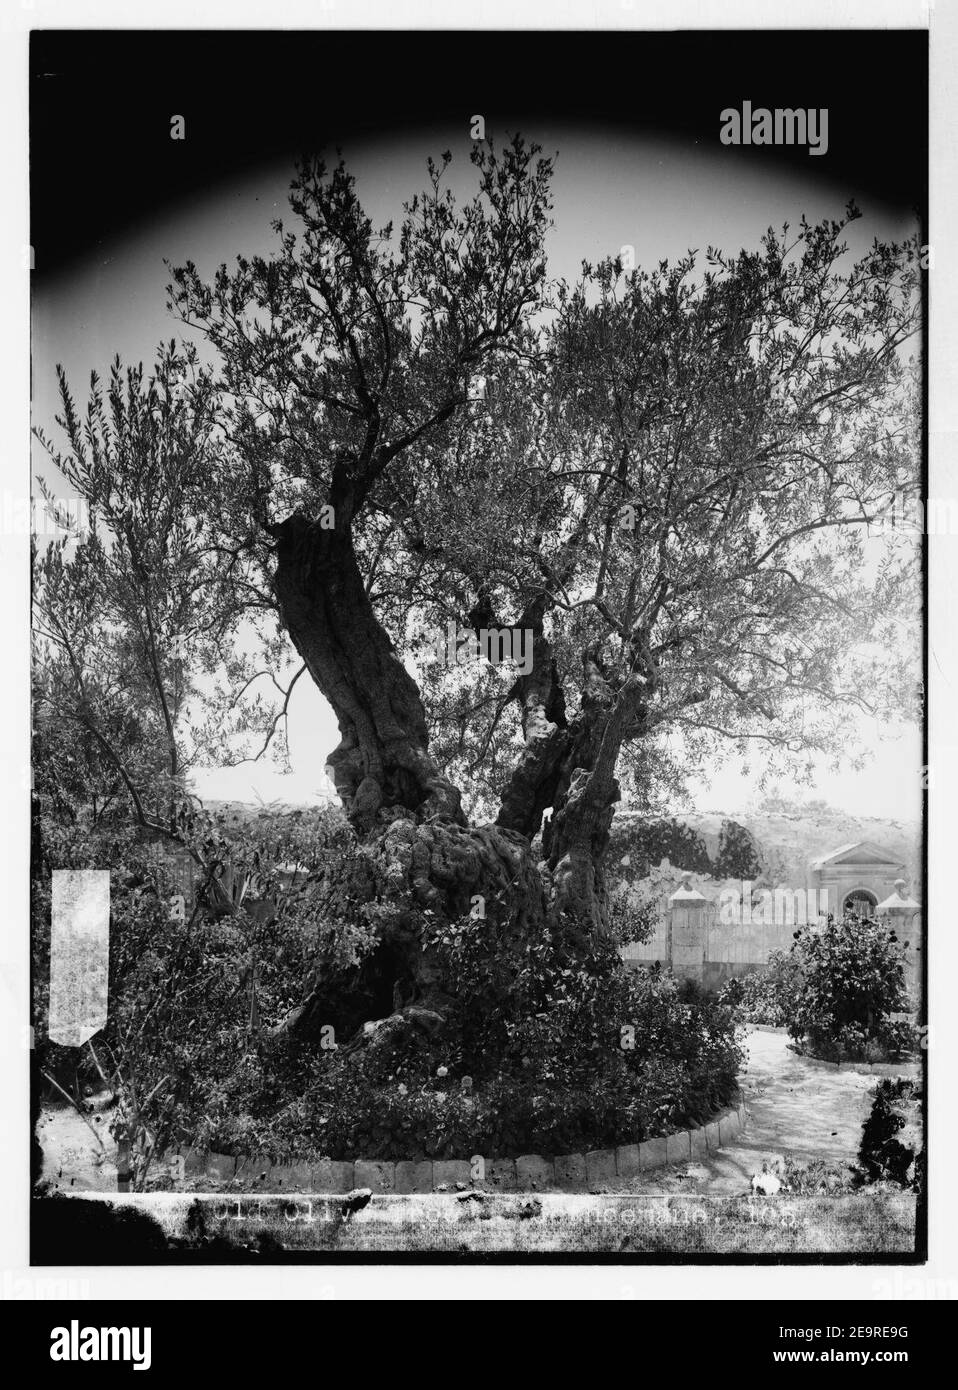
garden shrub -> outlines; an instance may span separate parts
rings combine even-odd
[[[604,1023],[598,1038],[593,1033],[594,1012],[604,992],[578,976],[567,986],[557,1021],[534,1017],[525,1027],[508,1022],[500,1033],[493,1026],[483,1036],[506,1036],[505,1052],[484,1067],[478,1051],[448,1052],[439,1040],[410,1039],[391,1054],[347,1056],[338,1051],[315,1054],[309,1083],[279,1111],[262,1103],[263,1076],[256,1071],[241,1077],[207,1110],[208,1126],[200,1137],[213,1148],[383,1159],[515,1156],[523,1152],[559,1153],[642,1140],[703,1122],[733,1099],[742,1058],[729,1012],[680,1004],[676,985],[668,976],[623,974],[634,992],[611,1002],[626,1006],[635,1028],[634,1048],[622,1048],[622,1031],[614,1019]]]
[[[362,927],[329,922],[292,910],[281,916],[258,911],[252,898],[225,912],[223,885],[256,879],[260,893],[273,889],[276,865],[291,854],[329,858],[345,851],[337,818],[319,812],[307,818],[264,816],[258,824],[237,826],[219,812],[194,826],[219,874],[219,888],[212,874],[198,884],[195,903],[182,908],[168,858],[127,824],[63,824],[44,817],[35,838],[32,910],[35,1048],[33,1058],[41,1080],[52,1092],[56,1082],[82,1110],[92,1089],[113,1091],[112,1133],[130,1140],[136,1182],[144,1179],[154,1158],[172,1142],[193,1142],[209,1125],[208,1114],[259,1077],[265,1106],[281,1107],[309,1075],[303,1059],[271,1045],[268,1027],[301,1001],[302,981],[319,960],[342,966],[358,962],[366,945]],[[48,1036],[50,912],[50,867],[111,870],[111,918],[107,1024],[82,1050],[53,1044]]]
[[[787,1154],[773,1165],[772,1170],[779,1179],[782,1193],[803,1196],[841,1196],[850,1194],[855,1188],[855,1170],[849,1165],[840,1166],[822,1159],[806,1160]]]
[[[858,1158],[862,1179],[868,1183],[888,1181],[910,1189],[921,1190],[924,1176],[924,1151],[922,1139],[921,1082],[907,1078],[886,1078],[876,1086],[870,1112],[864,1124]]]
[[[735,1009],[738,1017],[744,1022],[772,1027],[785,1027],[793,999],[800,987],[800,973],[797,960],[791,951],[777,951],[770,954],[766,970],[751,971],[744,976],[729,979],[720,992],[719,998],[722,1003]]]
[[[828,1060],[873,1062],[899,1057],[913,1045],[914,1033],[910,1026],[889,1016],[909,1009],[902,945],[893,930],[873,919],[860,919],[851,913],[838,923],[830,915],[825,925],[797,930],[792,950],[801,983],[787,999],[786,1025],[791,1036],[811,1054]]]
[[[895,933],[882,923],[849,915],[837,923],[830,915],[825,925],[800,927],[790,951],[772,953],[767,972],[756,972],[728,982],[719,995],[722,1003],[733,1008],[744,1022],[786,1027],[791,1037],[809,1054],[830,1061],[877,1062],[900,1059],[913,1053],[918,1038],[915,1029],[908,1021],[891,1017],[910,1008],[905,979],[903,948]]]
[[[653,937],[659,916],[658,904],[654,897],[645,895],[634,887],[622,885],[611,892],[609,900],[609,930],[617,945],[622,946],[647,942]]]

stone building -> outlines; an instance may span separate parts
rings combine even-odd
[[[827,893],[828,911],[840,919],[848,907],[862,915],[874,916],[877,907],[894,892],[896,882],[906,876],[906,866],[902,860],[873,842],[867,840],[843,845],[812,861],[809,867],[809,887],[815,894],[815,901],[823,902],[818,893]]]

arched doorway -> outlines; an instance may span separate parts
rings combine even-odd
[[[861,918],[870,918],[875,916],[875,910],[877,906],[877,896],[869,890],[864,888],[857,888],[845,895],[842,908],[843,914],[850,912]]]

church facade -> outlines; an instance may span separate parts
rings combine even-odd
[[[906,877],[907,871],[904,861],[875,843],[867,840],[843,845],[812,861],[809,867],[809,887],[816,893],[816,901],[828,903],[827,911],[840,920],[846,910],[852,910],[859,915],[874,916],[877,908],[895,893],[896,883]]]

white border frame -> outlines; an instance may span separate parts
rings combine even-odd
[[[930,540],[929,912],[932,1110],[930,1259],[926,1266],[698,1266],[588,1265],[220,1267],[27,1268],[28,1149],[26,1127],[16,1121],[28,1113],[27,1049],[29,797],[24,772],[29,762],[27,537],[4,536],[0,555],[1,611],[10,616],[4,678],[0,685],[1,777],[0,842],[5,847],[4,922],[0,943],[0,1059],[6,1115],[15,1122],[0,1126],[0,1189],[6,1197],[0,1218],[0,1292],[33,1287],[40,1298],[56,1279],[71,1298],[274,1299],[779,1299],[937,1298],[950,1280],[953,1298],[958,1287],[958,1198],[951,1171],[956,1131],[949,1072],[958,1055],[955,1011],[949,1000],[958,969],[950,871],[958,830],[954,788],[958,779],[958,736],[947,725],[958,687],[958,643],[947,621],[946,585],[958,589],[958,548],[949,536]],[[4,306],[0,379],[0,488],[21,494],[29,477],[29,277],[21,258],[28,243],[27,46],[30,28],[578,29],[582,30],[931,28],[931,173],[929,238],[935,249],[929,334],[929,496],[958,497],[958,238],[958,184],[947,119],[955,116],[953,75],[958,69],[958,12],[910,0],[799,0],[771,14],[767,0],[597,0],[546,0],[445,0],[442,6],[386,0],[332,0],[329,9],[310,1],[176,0],[133,7],[120,0],[22,0],[5,6],[0,24],[0,108],[3,114],[4,217],[0,223],[0,302]],[[876,106],[875,125],[896,118],[891,105]]]

